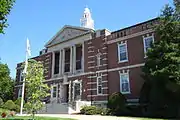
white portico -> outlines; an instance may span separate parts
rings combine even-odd
[[[47,49],[48,47],[48,52],[52,52],[53,53],[52,60],[52,74],[51,72],[52,79],[51,77],[52,80],[59,79],[60,82],[52,84],[51,97],[51,101],[54,101],[67,102],[67,100],[70,96],[72,97],[71,93],[67,93],[71,88],[71,87],[76,85],[74,84],[71,85],[73,86],[69,86],[68,76],[71,76],[79,74],[84,72],[84,41],[91,39],[92,39],[91,33],[94,31],[91,29],[79,27],[69,26],[64,26],[53,38],[51,41],[46,44]],[[53,92],[57,92],[56,94]],[[54,96],[52,95],[53,93],[54,95]]]
[[[84,73],[84,45],[85,41],[92,39],[92,33],[94,33],[94,22],[91,16],[90,10],[87,8],[85,8],[82,18],[80,19],[81,23],[81,27],[66,25],[52,37],[52,39],[44,46],[47,48],[47,52],[51,52],[52,53],[52,57],[51,78],[50,77],[51,84],[51,96],[50,100],[51,104],[56,103],[54,104],[69,103],[76,101],[81,101],[82,95],[82,80],[80,79],[75,78],[70,80],[70,75],[72,79],[74,77],[73,76]],[[76,110],[79,110],[80,107],[76,107]]]

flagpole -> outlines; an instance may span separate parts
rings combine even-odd
[[[25,79],[26,73],[26,69],[24,69],[23,78],[23,82],[22,91],[21,102],[20,115],[22,115],[23,109],[23,105],[24,97],[24,93],[25,89],[24,91],[25,87]],[[27,67],[27,54],[26,57],[25,67]]]
[[[22,115],[23,109],[24,96],[25,88],[25,83],[27,70],[28,64],[28,53],[30,57],[30,50],[29,46],[30,48],[29,41],[27,38],[27,43],[26,46],[27,44],[26,49],[26,53],[25,66],[23,72],[23,80],[22,91],[21,102],[20,115]]]

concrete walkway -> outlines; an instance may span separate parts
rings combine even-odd
[[[38,114],[35,116],[49,117],[53,117],[66,118],[70,118],[80,120],[138,120],[138,117],[137,119],[135,118],[121,117],[111,116],[107,116],[93,115],[75,115],[61,114]]]

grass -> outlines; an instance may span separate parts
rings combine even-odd
[[[159,119],[155,118],[157,119],[153,118],[138,118],[138,120],[166,120],[164,119]]]
[[[135,120],[165,120],[167,119],[163,119],[151,118],[145,118],[141,117],[143,118],[139,117],[127,117],[127,120],[129,118],[133,119],[132,118]],[[121,118],[120,116],[119,118]],[[124,118],[126,118],[125,116]]]
[[[37,116],[36,115],[35,120],[76,120],[74,119],[69,118],[65,118],[51,117],[41,117]],[[28,116],[14,116],[16,117],[4,118],[7,120],[25,120],[32,119],[32,117]]]

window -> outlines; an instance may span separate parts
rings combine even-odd
[[[143,38],[144,44],[144,49],[145,57],[148,50],[151,46],[151,45],[154,41],[154,36],[147,36],[149,37],[145,37]]]
[[[20,86],[18,93],[18,98],[21,98],[22,96],[22,88]]]
[[[58,74],[59,72],[59,62],[60,52],[55,52],[55,59],[54,63],[55,61],[54,70],[54,74]]]
[[[97,79],[97,94],[102,94],[102,76],[98,76]]]
[[[75,84],[74,82],[74,100],[78,100],[81,99],[81,86],[80,82],[76,82]]]
[[[53,86],[52,89],[51,97],[54,98],[58,97],[57,96],[57,86]]]
[[[22,82],[24,78],[23,77],[23,70],[20,70],[20,77],[19,81]]]
[[[68,49],[65,49],[65,65],[64,72],[70,72],[70,51],[71,53],[70,48],[66,48]]]
[[[120,73],[120,92],[124,94],[130,93],[130,87],[129,78],[129,74],[127,73]]]
[[[119,58],[119,62],[123,62],[128,61],[127,48],[127,44],[125,43],[121,43],[123,44],[118,44],[118,52]]]
[[[97,56],[97,66],[100,66],[101,64],[101,53],[98,53]]]
[[[77,47],[76,45],[76,70],[81,70],[82,68],[82,45],[78,45]]]

